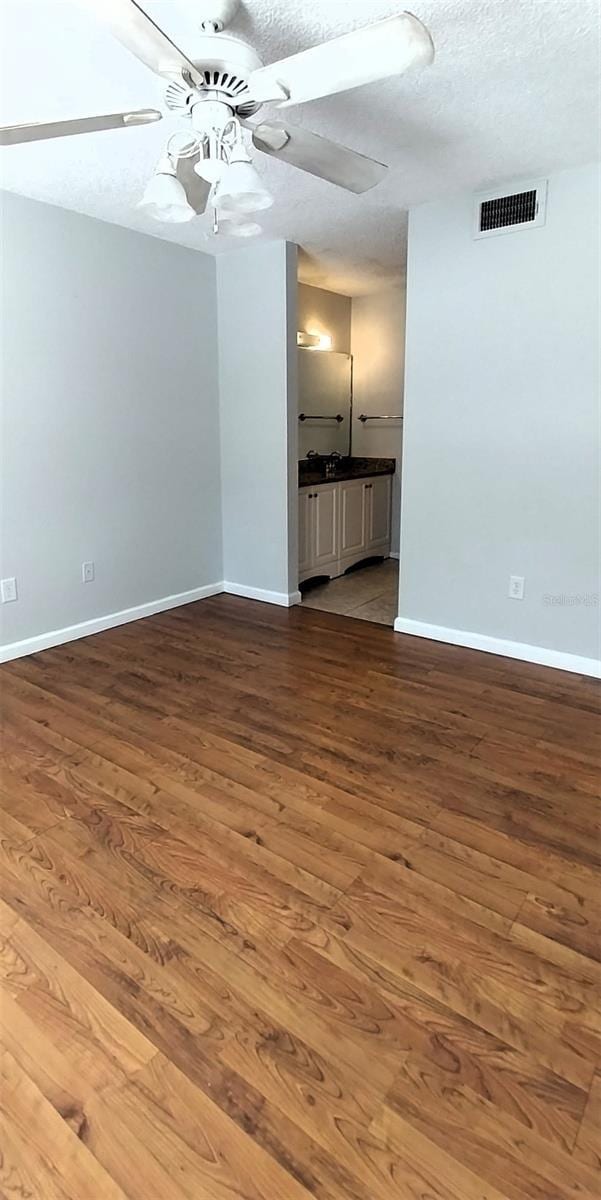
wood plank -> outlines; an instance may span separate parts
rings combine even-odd
[[[35,769],[27,769],[14,761],[12,770],[6,757],[3,762],[0,787],[1,807],[0,828],[5,831],[10,821],[18,821],[26,831],[28,837],[51,827],[64,818],[69,798],[67,793],[54,778],[46,772]]]
[[[441,809],[433,821],[433,829],[482,853],[489,853],[494,857],[534,876],[542,881],[549,880],[570,891],[598,902],[599,888],[599,873],[596,867],[581,862],[567,853],[559,852],[545,844],[538,844],[522,840],[516,832],[510,833],[489,824],[486,816],[472,817],[454,811]]]
[[[412,1152],[411,1141],[415,1141],[416,1130],[396,1141],[390,1137],[388,1129],[377,1132],[374,1121],[379,1106],[374,1110],[374,1094],[352,1081],[348,1081],[325,1060],[288,1034],[260,1040],[255,1034],[243,1033],[221,1055],[227,1061],[235,1061],[237,1069],[264,1094],[324,1147],[350,1168],[365,1187],[370,1200],[391,1200],[392,1196],[427,1197],[431,1200],[466,1200],[466,1172],[455,1162],[453,1172],[449,1172],[449,1161],[433,1163],[437,1148],[423,1138],[422,1153]],[[486,1191],[487,1200],[506,1200],[493,1189]],[[483,1200],[484,1193],[480,1182],[477,1200]],[[455,1180],[449,1178],[454,1172]]]
[[[451,1148],[449,1152],[425,1135],[415,1126],[387,1106],[382,1105],[371,1126],[372,1135],[382,1139],[392,1152],[398,1154],[407,1171],[411,1171],[410,1179],[413,1190],[409,1195],[432,1197],[432,1200],[451,1197],[455,1200],[508,1200],[507,1194],[472,1170]],[[404,1184],[407,1177],[404,1170],[399,1176],[400,1186]]]
[[[7,954],[4,958],[2,984],[6,986],[30,1020],[44,1028],[56,1047],[74,1069],[88,1077],[96,1089],[120,1082],[152,1057],[155,1049],[139,1031],[124,1019],[91,985],[34,930],[24,920],[18,920],[7,940]]]
[[[381,934],[409,949],[422,949],[426,943],[425,930],[437,932],[446,957],[462,961],[486,975],[493,987],[497,985],[532,997],[535,1003],[546,1004],[555,1012],[568,1016],[599,1004],[600,992],[587,979],[576,980],[559,966],[541,961],[533,954],[512,944],[502,935],[506,932],[497,914],[430,882],[395,864],[375,874],[364,873],[348,890],[331,916],[340,916],[340,924],[351,938],[355,932]],[[404,900],[408,891],[410,904]]]
[[[296,898],[300,917],[332,907],[340,892],[327,880],[263,846],[261,832],[270,823],[258,813],[240,810],[238,831],[223,825],[207,813],[206,796],[203,783],[201,792],[189,781],[183,785],[169,776],[165,780],[169,791],[136,775],[97,754],[85,755],[69,772],[71,780],[103,791],[136,812],[149,815],[155,825],[155,842],[161,842],[161,852],[169,840],[156,822],[161,822],[178,836],[170,838],[176,855],[181,859],[174,878],[181,874],[183,862],[189,855],[190,838],[199,848],[195,861],[195,873],[200,886],[200,863],[208,860],[204,881],[208,890],[217,895],[222,889],[223,881],[241,880],[239,865],[241,858],[246,864],[245,871],[257,879],[269,878],[274,891],[281,885],[280,892],[289,899]],[[217,869],[219,863],[224,873],[220,882]],[[341,878],[348,881],[349,873],[347,868]],[[157,779],[157,769],[152,776]]]
[[[288,1172],[178,1070],[160,1055],[129,1084],[116,1093],[99,1096],[92,1105],[87,1143],[99,1160],[127,1190],[133,1200],[146,1200],[150,1196],[160,1196],[162,1200],[270,1200],[277,1196],[286,1196],[287,1200],[308,1200],[309,1191]]]
[[[423,991],[411,980],[395,974],[363,952],[359,952],[344,939],[332,937],[320,952],[355,978],[371,984],[390,1002],[401,1030],[402,1043],[408,1054],[417,1054],[448,1074],[449,1086],[457,1086],[466,1081],[477,1094],[492,1101],[500,1110],[565,1147],[571,1149],[586,1103],[589,1066],[585,1063],[582,1086],[574,1085],[539,1060],[538,1056],[491,1033],[478,1022],[462,1017],[454,1004],[452,993],[443,1000]],[[580,1064],[576,1062],[576,1076]]]
[[[2,1155],[2,1185],[9,1196],[19,1195],[37,1200],[81,1200],[85,1197],[96,1197],[100,1200],[126,1200],[126,1195],[37,1088],[7,1050],[0,1052],[0,1104],[9,1144],[8,1163]],[[24,1190],[17,1190],[16,1182],[22,1170],[29,1182],[23,1184]]]
[[[0,785],[0,838],[7,837],[16,844],[21,844],[29,841],[34,837],[34,833],[32,829],[24,824],[10,813],[11,804],[9,799],[6,806],[7,798]]]
[[[587,958],[601,961],[601,906],[582,898],[567,895],[558,902],[531,892],[526,898],[519,912],[519,923],[537,931],[546,937],[576,951]]]
[[[171,1038],[172,1051],[188,1055],[194,1046],[198,1055],[203,1044],[211,1050],[216,1040],[223,1039],[223,1023],[213,1007],[203,1003],[199,991],[176,975],[160,970],[171,954],[164,951],[158,964],[145,950],[161,944],[160,933],[149,926],[144,951],[89,908],[69,901],[66,894],[52,894],[53,906],[44,903],[44,890],[35,876],[10,872],[4,866],[2,885],[9,900],[27,915],[28,924],[21,920],[8,936],[4,970],[8,984],[20,994],[20,1002],[30,1015],[39,1014],[73,1053],[90,1051],[95,1063],[98,1049],[107,1048],[107,1062],[101,1054],[97,1068],[103,1077],[100,1086],[121,1082],[123,1073],[128,1074],[153,1056]],[[107,1031],[97,1040],[91,1036],[96,1023]],[[105,1071],[113,1071],[113,1078],[103,1079]],[[81,1025],[83,1030],[80,1047],[77,1034]],[[178,954],[174,943],[170,953]]]
[[[430,937],[423,936],[402,947],[397,940],[369,929],[347,933],[343,939],[356,954],[402,984],[408,981],[432,999],[446,1005],[465,1019],[481,1027],[495,1038],[529,1054],[550,1071],[582,1089],[588,1089],[596,1062],[589,1047],[580,1040],[566,1035],[564,1016],[536,1000],[505,988],[445,950],[440,934],[435,948],[430,945]]]
[[[0,1029],[0,1044],[9,1052],[22,1073],[31,1080],[64,1121],[80,1136],[86,1123],[85,1109],[87,1101],[95,1094],[96,1088],[93,1076],[78,1069],[71,1055],[63,1053],[57,1046],[44,1022],[34,1019],[25,1012],[22,1006],[3,991],[0,1000],[0,1008],[2,1023]]]
[[[588,1166],[601,1172],[601,1074],[595,1074],[590,1091],[588,1101],[578,1133],[574,1150],[574,1154],[577,1159]],[[601,1179],[598,1186],[601,1194]]]
[[[501,1112],[485,1098],[475,1096],[468,1088],[449,1087],[440,1071],[417,1056],[408,1056],[387,1097],[386,1104],[446,1152],[458,1158],[488,1183],[501,1187],[511,1200],[534,1200],[549,1194],[560,1200],[581,1200],[582,1195],[594,1197],[598,1179],[587,1167],[576,1162],[573,1155]]]

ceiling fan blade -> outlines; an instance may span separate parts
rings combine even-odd
[[[149,68],[159,75],[171,79],[187,75],[195,85],[205,81],[194,64],[171,40],[135,0],[79,0],[80,4],[90,10],[95,17],[107,25],[118,40]]]
[[[283,107],[327,96],[401,73],[416,64],[428,65],[435,55],[432,38],[424,25],[410,13],[405,12],[396,17],[389,18],[255,70],[249,77],[249,90],[253,100],[279,102]]]
[[[251,125],[253,142],[257,149],[293,165],[303,170],[355,193],[365,192],[380,182],[389,170],[386,165],[300,127],[275,122]]]
[[[190,157],[182,157],[178,159],[176,167],[176,176],[183,186],[186,193],[187,200],[198,216],[205,212],[212,185],[195,173],[194,167],[199,160],[200,154]]]
[[[144,109],[137,111],[46,123],[21,124],[14,126],[0,127],[0,145],[9,145],[27,142],[61,137],[152,123],[162,119],[162,115],[158,110]]]

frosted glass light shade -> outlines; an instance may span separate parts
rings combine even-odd
[[[218,211],[224,214],[252,213],[269,208],[273,203],[273,196],[265,187],[258,173],[249,159],[240,157],[232,159],[226,168],[219,183],[215,201]]]
[[[194,210],[188,203],[185,190],[181,183],[172,173],[157,173],[149,180],[142,199],[137,206],[144,209],[157,220],[169,223],[182,223],[191,220],[196,214]]]
[[[246,221],[236,222],[233,221],[228,224],[226,231],[228,235],[240,238],[248,238],[259,235],[262,231],[262,226],[255,222]]]

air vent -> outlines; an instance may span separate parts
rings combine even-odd
[[[517,190],[497,191],[476,196],[474,238],[481,238],[543,225],[545,220],[547,181],[535,181]]]

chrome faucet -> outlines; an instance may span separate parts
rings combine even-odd
[[[326,477],[330,477],[335,475],[338,465],[341,460],[342,456],[338,451],[333,451],[326,459],[325,469]]]

